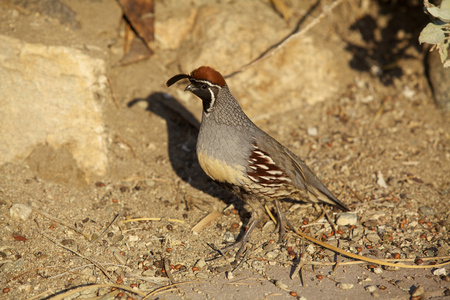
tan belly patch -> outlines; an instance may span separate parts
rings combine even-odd
[[[230,165],[220,160],[213,158],[207,156],[201,153],[197,153],[200,165],[207,175],[214,180],[221,182],[225,182],[238,185],[238,182],[242,182],[246,180],[243,175],[244,169],[242,166],[234,165]]]

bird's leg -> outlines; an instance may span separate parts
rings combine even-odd
[[[280,243],[284,240],[286,233],[286,228],[285,230],[286,224],[291,230],[294,228],[281,209],[281,206],[278,200],[276,198],[275,203],[278,221],[277,226],[274,230],[279,232],[279,243]]]
[[[247,243],[249,239],[251,234],[259,222],[259,218],[255,220],[251,220],[247,229],[242,238],[238,241],[237,241],[230,245],[225,247],[220,250],[221,253],[224,253],[230,250],[239,246],[239,249],[235,257],[237,258],[242,254],[245,249],[246,243]]]
[[[227,246],[220,250],[221,253],[224,253],[230,250],[239,246],[239,249],[236,255],[236,259],[242,254],[245,249],[246,243],[248,242],[251,235],[253,231],[261,220],[261,204],[255,199],[247,198],[243,200],[250,206],[251,216],[247,229],[241,239],[228,246]]]

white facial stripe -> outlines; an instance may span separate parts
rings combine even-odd
[[[209,113],[213,107],[215,102],[215,96],[211,88],[208,88],[209,91],[211,95],[211,103],[210,101],[209,106],[207,110],[206,109],[206,113]]]
[[[219,87],[217,88],[222,88],[222,86],[215,84],[211,83],[211,82],[206,80],[192,79],[194,81],[206,84],[210,86]]]

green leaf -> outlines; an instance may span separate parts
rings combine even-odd
[[[443,26],[441,26],[431,23],[429,23],[422,31],[420,34],[419,38],[419,42],[420,44],[425,43],[434,44],[438,44],[444,41],[445,37],[444,30]]]

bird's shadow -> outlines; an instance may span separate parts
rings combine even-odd
[[[222,201],[227,204],[232,203],[236,206],[243,206],[232,194],[225,191],[213,182],[202,170],[198,162],[196,154],[196,144],[200,123],[192,113],[173,97],[166,93],[159,92],[150,94],[147,98],[137,98],[132,100],[128,103],[128,107],[132,107],[139,102],[146,102],[147,106],[146,110],[162,118],[166,121],[168,136],[168,153],[170,162],[173,169],[182,180],[188,183],[193,187]],[[205,210],[204,205],[197,203],[192,203],[193,205]],[[185,210],[189,210],[190,206],[187,202]]]

